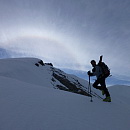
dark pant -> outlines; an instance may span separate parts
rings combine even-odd
[[[99,78],[94,82],[93,87],[100,90],[103,90],[106,96],[106,97],[110,96],[110,95],[107,88],[106,87],[105,78],[103,77],[101,78]],[[97,85],[101,84],[100,85],[100,86]]]

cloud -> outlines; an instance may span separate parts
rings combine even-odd
[[[47,31],[43,32],[40,30],[32,28],[26,28],[14,33],[7,33],[6,38],[1,38],[3,42],[0,43],[0,47],[1,46],[4,48],[6,48],[12,52],[12,55],[14,58],[16,53],[22,56],[33,56],[42,58],[46,60],[46,62],[52,62],[59,66],[65,67],[65,65],[70,66],[75,65],[73,64],[78,64],[73,52],[75,51],[69,51],[71,50],[68,45],[67,42],[69,40],[61,40],[62,36],[58,36],[55,34],[51,33]]]
[[[42,57],[46,60],[54,63],[58,66],[81,69],[86,71],[86,66],[90,66],[90,60],[94,59],[98,61],[100,55],[104,55],[104,60],[110,67],[114,73],[130,74],[130,68],[129,66],[130,60],[128,57],[130,54],[130,45],[129,43],[130,39],[129,34],[130,36],[129,7],[129,0],[121,1],[123,0],[111,0],[107,1],[103,0],[92,0],[94,1],[84,0],[79,1],[71,0],[58,0],[54,1],[50,0],[37,0],[37,2],[34,0],[18,1],[12,0],[11,2],[8,0],[0,0],[0,19],[1,17],[0,26],[0,47],[11,50],[14,57],[16,53],[20,53],[21,55],[30,56]]]

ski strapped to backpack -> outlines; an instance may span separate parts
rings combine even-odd
[[[110,77],[110,70],[108,66],[103,62],[102,61],[102,57],[104,56],[100,56],[100,59],[98,65],[101,67],[102,71],[104,77],[107,78],[109,75]]]

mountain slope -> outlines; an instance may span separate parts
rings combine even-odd
[[[130,90],[129,92],[130,87],[126,86],[113,86],[109,88],[112,98],[112,103],[106,103],[95,97],[93,97],[93,102],[90,102],[90,97],[77,94],[73,93],[68,93],[67,91],[63,91],[53,88],[57,87],[56,84],[64,85],[56,79],[55,85],[50,78],[52,78],[52,74],[48,65],[43,67],[44,66],[38,66],[40,67],[35,66],[35,62],[39,59],[30,59],[26,58],[24,59],[6,59],[4,62],[2,59],[0,66],[3,67],[0,71],[0,105],[1,103],[0,112],[0,130],[87,130],[85,129],[91,130],[95,130],[93,129],[100,130],[126,130],[130,129],[129,121],[130,119],[130,101],[129,103],[130,95]],[[75,80],[72,78],[76,78],[80,84],[84,85],[88,82],[74,76],[68,75],[67,79],[69,79],[72,84]],[[35,76],[39,78],[42,77],[41,79],[42,81],[34,78]],[[44,74],[40,71],[44,68],[45,69]],[[33,73],[31,69],[34,64]],[[31,82],[31,78],[36,81]],[[25,71],[26,66],[29,68]],[[64,72],[61,71],[62,76]],[[47,83],[51,81],[53,83]],[[93,91],[97,91],[94,88]],[[5,64],[5,62],[10,64]]]
[[[67,74],[60,70],[54,67],[53,66],[51,63],[42,63],[44,62],[39,59],[33,58],[16,58],[12,59],[6,59],[0,60],[0,69],[1,67],[0,74],[1,76],[5,76],[10,78],[15,79],[28,83],[47,87],[60,89],[77,93],[85,95],[89,95],[88,94],[86,91],[86,87],[88,84],[86,81],[75,76]]]

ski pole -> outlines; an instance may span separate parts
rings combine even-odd
[[[93,102],[92,98],[91,89],[90,78],[90,74],[89,76],[89,90],[88,90],[90,94],[91,98],[91,100],[89,101]]]
[[[89,95],[90,93],[90,77],[89,75],[89,79],[88,90]]]

